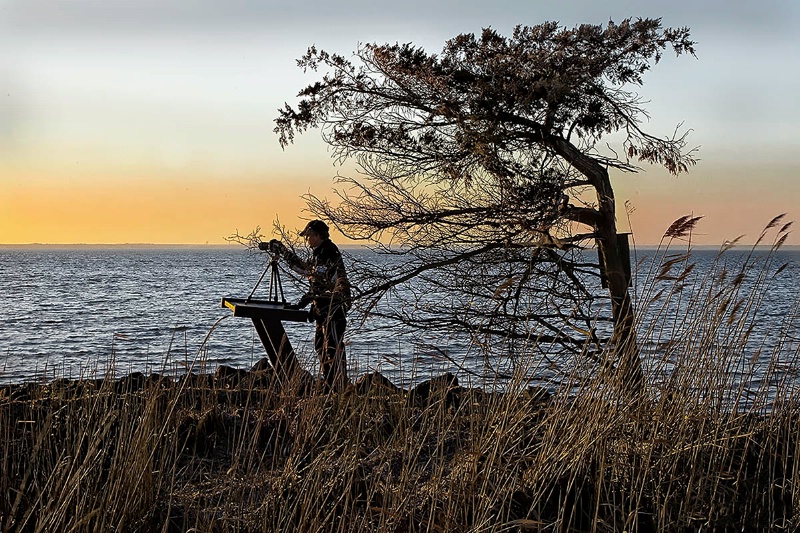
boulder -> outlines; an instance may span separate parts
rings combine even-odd
[[[114,385],[114,389],[115,393],[120,394],[135,392],[141,390],[145,386],[149,379],[141,372],[134,372],[130,374],[122,377],[117,380]]]
[[[457,405],[460,389],[458,378],[453,374],[448,372],[444,374],[419,383],[409,391],[408,400],[410,404],[420,407],[425,407],[440,401],[444,401],[446,406]]]
[[[387,395],[402,392],[401,388],[397,386],[379,372],[374,372],[360,376],[355,384],[355,390],[357,394],[361,396],[372,395]]]
[[[219,388],[235,388],[239,386],[241,382],[249,376],[249,372],[246,370],[233,367],[226,365],[219,365],[216,370],[215,375],[215,385]]]
[[[272,365],[267,357],[263,357],[256,362],[251,368],[250,371],[253,372],[272,371],[273,369]]]

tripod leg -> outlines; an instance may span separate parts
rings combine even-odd
[[[258,287],[266,274],[268,269],[271,268],[269,264],[262,273],[255,285],[248,296],[245,301],[249,302]]]

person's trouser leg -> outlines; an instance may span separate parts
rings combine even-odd
[[[341,390],[347,384],[346,354],[344,344],[344,335],[346,327],[346,320],[317,321],[315,335],[315,349],[319,357],[322,376],[326,391],[335,390]]]

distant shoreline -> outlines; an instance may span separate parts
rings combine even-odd
[[[227,244],[172,244],[150,243],[103,243],[95,244],[83,243],[61,244],[36,243],[16,244],[6,244],[0,243],[0,250],[51,249],[66,250],[73,249],[106,250],[142,250],[195,249],[228,250],[245,249],[242,245],[237,243]],[[692,249],[696,251],[717,251],[721,249],[722,244],[714,245],[693,245]],[[636,245],[635,249],[645,251],[656,250],[660,246],[651,244]],[[355,244],[338,244],[341,249],[362,249],[367,245]],[[739,243],[732,249],[739,251],[752,249],[752,244]],[[800,251],[800,245],[783,245],[779,250],[786,251]],[[771,250],[771,245],[758,245],[755,250],[766,251]],[[672,245],[670,249],[681,249],[685,247],[682,243]],[[662,249],[667,248],[662,245]]]

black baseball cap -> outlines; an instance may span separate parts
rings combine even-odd
[[[319,220],[311,220],[306,226],[300,233],[300,236],[306,236],[309,231],[322,236],[327,236],[329,233],[329,228],[323,221]]]

